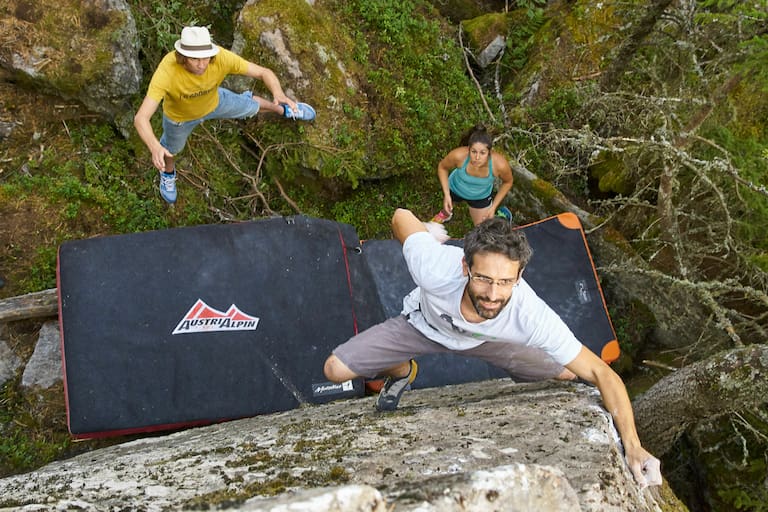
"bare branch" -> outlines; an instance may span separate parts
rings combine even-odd
[[[462,48],[465,62],[465,66],[477,88],[484,106],[491,120],[495,123],[496,120],[487,102],[481,85],[475,76],[470,64],[468,57],[470,50],[464,46],[462,34],[463,34],[463,25],[459,23],[458,31],[460,48]]]
[[[297,204],[287,195],[279,180],[275,177],[272,179],[278,188],[281,195],[294,209],[297,213],[302,214],[301,210]]]

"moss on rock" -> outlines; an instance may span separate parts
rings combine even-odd
[[[510,17],[508,13],[489,13],[463,22],[462,26],[467,34],[470,47],[479,52],[494,40],[498,35],[506,36],[509,30],[510,21]]]
[[[312,6],[303,1],[266,0],[245,5],[238,22],[239,38],[242,44],[242,55],[275,70],[288,92],[317,108],[317,119],[313,124],[289,125],[282,123],[266,128],[259,127],[258,136],[263,145],[282,144],[281,165],[270,169],[294,179],[307,171],[325,179],[339,179],[355,187],[361,180],[380,179],[434,167],[442,155],[457,144],[462,133],[476,122],[477,112],[465,111],[466,106],[477,102],[477,94],[468,78],[461,71],[462,56],[450,30],[428,3],[420,1],[345,2],[333,1]]]
[[[589,172],[591,177],[597,180],[599,190],[603,193],[615,193],[623,195],[628,195],[634,190],[634,185],[624,164],[622,159],[613,153],[603,151],[594,159],[594,163],[589,166]]]

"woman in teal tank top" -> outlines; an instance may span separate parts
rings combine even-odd
[[[437,171],[444,197],[443,208],[432,220],[436,222],[445,222],[452,217],[454,203],[464,201],[468,203],[470,216],[475,225],[495,215],[498,210],[508,210],[500,205],[511,189],[513,182],[512,171],[508,161],[500,154],[492,150],[492,139],[483,126],[476,126],[469,136],[467,145],[453,149],[439,162]],[[501,181],[495,196],[493,192],[493,187],[496,177]]]

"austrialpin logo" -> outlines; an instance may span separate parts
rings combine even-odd
[[[173,335],[178,334],[220,331],[230,331],[255,330],[259,322],[259,318],[248,315],[244,313],[238,308],[234,304],[230,306],[226,313],[212,308],[199,298],[172,332]]]

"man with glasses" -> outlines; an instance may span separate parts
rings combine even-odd
[[[397,209],[392,220],[393,235],[402,243],[406,263],[417,287],[404,298],[402,314],[369,328],[336,348],[324,364],[325,377],[334,382],[343,382],[360,376],[370,378],[381,375],[387,377],[376,403],[377,410],[385,411],[395,410],[403,393],[415,379],[418,369],[413,357],[424,354],[454,352],[466,357],[477,357],[506,370],[514,380],[574,379],[579,377],[597,386],[622,438],[628,464],[637,482],[641,485],[661,485],[660,462],[642,447],[636,431],[631,404],[622,380],[605,362],[581,344],[560,317],[538,296],[522,277],[523,271],[533,253],[523,232],[515,229],[506,219],[495,217],[482,222],[465,235],[463,248],[442,244],[444,238],[406,209]]]

